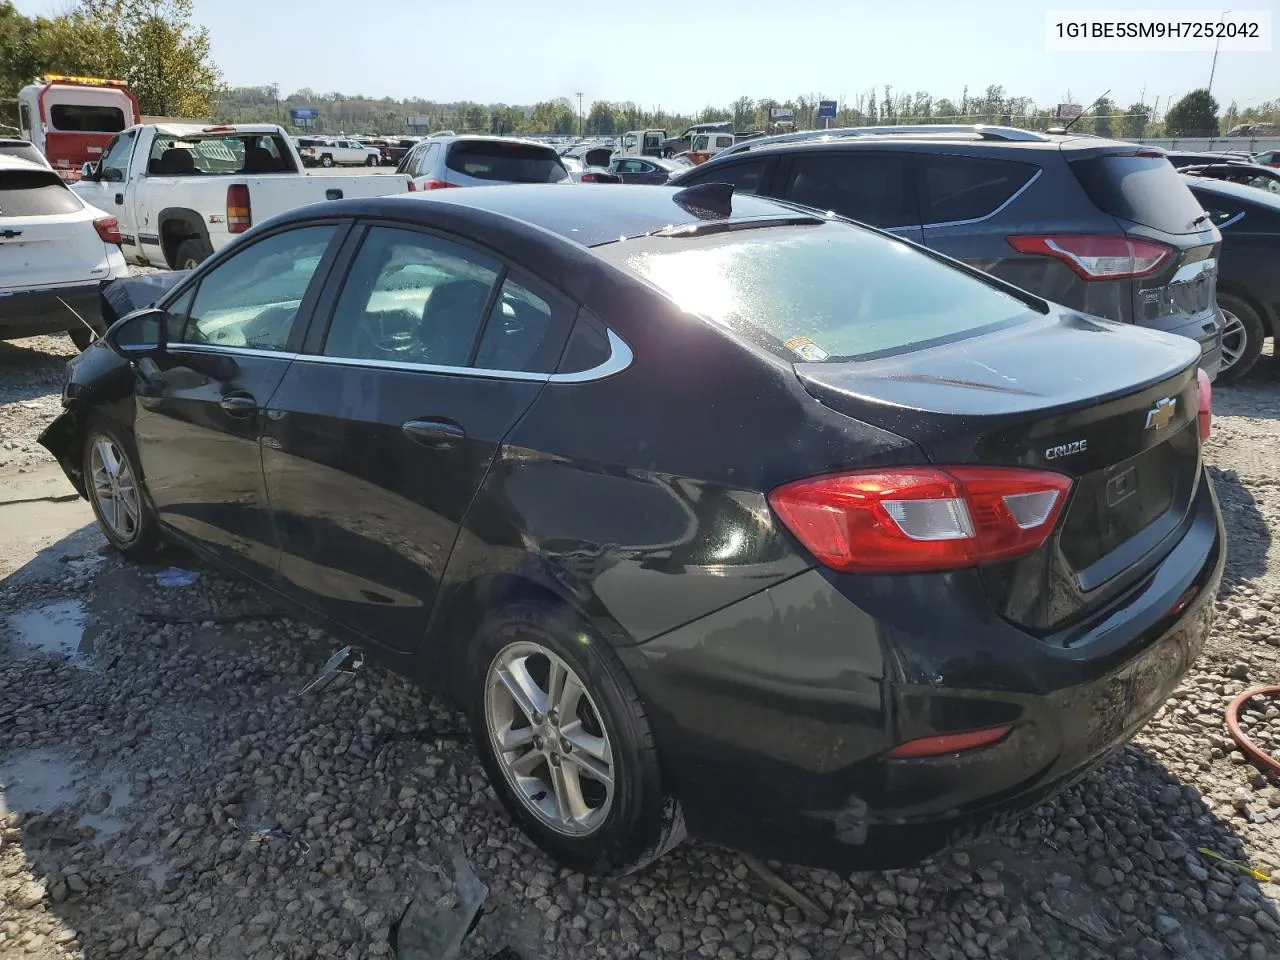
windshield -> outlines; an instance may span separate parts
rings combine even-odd
[[[626,265],[665,291],[684,310],[704,317],[793,361],[821,362],[854,359],[968,337],[1027,315],[1028,304],[904,244],[842,223],[818,226],[758,228],[704,237],[654,237],[596,248],[603,256],[621,256]]]
[[[281,136],[261,134],[232,135],[201,137],[173,137],[157,136],[151,148],[147,170],[150,176],[187,176],[295,172],[290,154]]]

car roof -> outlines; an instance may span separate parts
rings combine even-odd
[[[7,170],[36,170],[45,173],[51,172],[51,167],[31,161],[9,154],[0,154],[0,169]]]
[[[519,184],[403,194],[366,200],[332,201],[318,207],[302,208],[313,216],[341,205],[355,215],[404,217],[406,206],[420,204],[447,206],[453,215],[468,210],[503,217],[539,231],[548,232],[588,248],[656,232],[665,228],[716,221],[754,221],[796,217],[799,211],[788,205],[747,195],[733,195],[728,216],[677,201],[680,190],[661,186],[621,185]],[[821,216],[806,210],[805,216]]]
[[[1138,145],[1086,134],[1045,133],[1009,128],[979,125],[963,126],[937,125],[936,130],[927,125],[881,128],[867,127],[809,131],[743,140],[712,158],[711,162],[736,157],[790,152],[798,150],[836,150],[847,147],[883,149],[889,147],[916,150],[938,146],[974,148],[982,151],[1008,149],[1048,151],[1103,148],[1138,149]]]
[[[1211,178],[1199,177],[1187,174],[1182,174],[1183,181],[1194,190],[1200,190],[1260,205],[1280,211],[1280,196],[1262,188]]]
[[[465,134],[461,135],[454,135],[434,136],[428,139],[430,143],[481,142],[517,143],[541,147],[556,152],[545,142],[529,138],[487,135],[476,135]]]

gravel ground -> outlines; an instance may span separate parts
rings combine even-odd
[[[1280,677],[1280,565],[1270,533],[1280,522],[1280,377],[1268,357],[1249,385],[1217,392],[1215,433],[1208,452],[1229,528],[1229,560],[1213,638],[1184,685],[1135,741],[1067,793],[991,833],[910,870],[846,875],[775,865],[790,899],[735,854],[690,841],[637,875],[615,880],[588,878],[554,867],[509,824],[485,782],[462,717],[375,665],[319,695],[296,693],[339,644],[316,626],[278,615],[269,597],[177,554],[169,560],[199,574],[191,586],[161,586],[154,568],[123,563],[89,527],[18,563],[0,592],[0,957],[400,958],[485,960],[507,946],[520,958],[932,958],[1280,958],[1280,886],[1196,853],[1202,846],[1268,874],[1280,868],[1280,782],[1245,762],[1226,735],[1222,710],[1235,692]],[[60,337],[0,345],[0,493],[13,476],[49,462],[33,438],[56,411],[62,364],[72,348]],[[1264,704],[1245,720],[1273,750],[1280,746],[1280,709]]]

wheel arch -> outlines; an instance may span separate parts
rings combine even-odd
[[[160,240],[165,261],[171,269],[176,267],[176,254],[180,245],[188,239],[202,239],[206,242],[210,242],[209,234],[203,218],[198,212],[189,208],[171,207],[161,210],[158,219]]]

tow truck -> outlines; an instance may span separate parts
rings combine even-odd
[[[98,161],[106,145],[116,134],[140,122],[141,116],[138,101],[122,80],[49,74],[21,89],[18,94],[19,126],[23,138],[32,142],[64,181],[77,181],[84,163]]]

